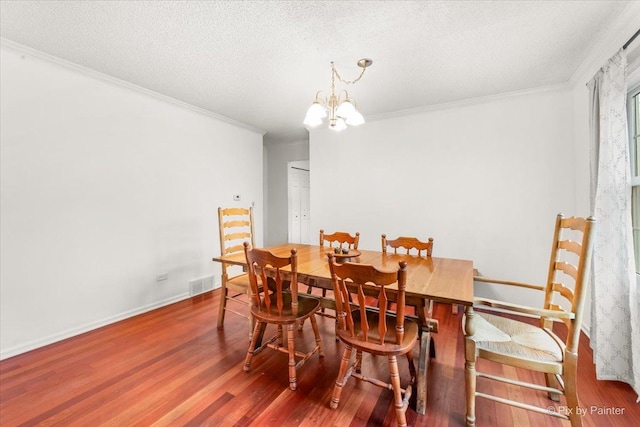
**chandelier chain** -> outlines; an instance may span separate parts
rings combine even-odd
[[[366,70],[366,67],[363,67],[361,72],[359,76],[356,79],[349,81],[342,78],[335,67],[333,62],[331,62],[332,70],[335,75],[338,79],[340,81],[343,83],[348,84],[353,84],[357,82],[361,79],[363,75]]]

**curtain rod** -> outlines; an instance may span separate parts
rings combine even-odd
[[[626,49],[640,34],[640,29],[623,45],[623,49]]]

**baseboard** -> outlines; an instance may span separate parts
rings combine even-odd
[[[70,329],[63,332],[51,335],[47,337],[35,340],[0,351],[0,361],[32,350],[70,338],[131,317],[141,314],[190,298],[188,292],[173,297],[113,316],[75,328]]]

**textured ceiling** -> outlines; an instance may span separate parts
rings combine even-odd
[[[347,89],[366,118],[471,98],[567,82],[606,29],[621,16],[629,1],[402,1],[286,1],[4,1],[0,2],[0,36],[4,38],[266,131],[265,141],[289,141],[308,137],[301,121],[317,90],[329,90],[331,60],[345,79],[353,79],[358,74],[357,60],[366,57],[374,60],[361,81]]]

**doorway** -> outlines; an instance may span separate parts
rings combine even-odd
[[[293,161],[287,163],[288,171],[288,243],[294,243],[307,244],[311,243],[310,226],[310,174],[309,161]]]

